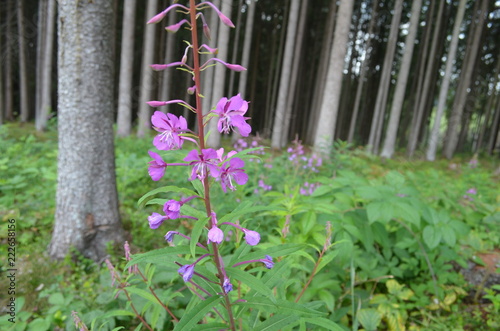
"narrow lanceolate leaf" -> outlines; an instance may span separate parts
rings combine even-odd
[[[264,284],[261,280],[246,272],[236,268],[227,267],[226,270],[227,273],[230,277],[240,281],[252,289],[265,296],[269,298],[273,301],[275,301],[273,294],[271,289]]]
[[[142,205],[145,200],[150,197],[159,193],[173,192],[177,193],[181,193],[184,195],[189,196],[198,195],[193,191],[188,189],[175,186],[165,186],[153,190],[147,193],[141,197],[138,201],[138,205]]]
[[[278,312],[280,314],[288,314],[296,316],[307,316],[311,317],[316,316],[318,317],[322,315],[326,315],[327,314],[306,307],[300,304],[290,301],[279,299],[277,300]]]
[[[285,245],[280,245],[256,251],[246,255],[240,254],[239,256],[235,255],[231,260],[230,265],[247,260],[251,260],[260,259],[264,258],[265,255],[269,255],[275,258],[288,255],[303,249],[308,246],[304,244],[283,244]]]
[[[174,261],[174,257],[171,255],[181,255],[190,253],[190,248],[187,246],[176,246],[174,247],[166,247],[141,254],[135,254],[132,256],[132,260],[128,262],[125,268],[127,268],[136,264],[145,262],[146,263],[164,263],[167,261]],[[198,256],[207,252],[197,247],[196,249],[196,253]]]
[[[267,331],[280,330],[285,327],[296,323],[299,318],[299,316],[287,315],[275,315],[261,323],[256,326],[255,330],[260,331]]]
[[[204,226],[207,224],[209,217],[204,217],[195,222],[194,226],[191,233],[190,247],[190,251],[192,256],[195,256],[196,246],[202,233]]]
[[[194,306],[192,310],[186,311],[177,325],[175,325],[174,331],[186,330],[185,331],[193,330],[193,328],[198,322],[200,320],[214,307],[221,302],[223,298],[214,296],[207,299]]]
[[[207,217],[206,213],[196,209],[186,204],[181,207],[181,214],[184,215],[195,217],[195,218],[200,219]]]
[[[127,290],[130,293],[137,295],[153,303],[160,305],[158,301],[151,293],[139,288],[131,287],[127,287],[126,291]]]
[[[255,207],[250,207],[244,208],[240,210],[235,210],[231,213],[227,214],[219,220],[219,223],[226,222],[232,222],[240,217],[251,213],[258,212],[266,210],[272,210],[276,208],[272,206],[253,206]]]
[[[316,325],[320,327],[325,330],[336,331],[344,331],[344,329],[334,322],[325,318],[319,317],[315,317],[313,318],[302,318],[302,320],[308,323]]]
[[[223,323],[209,323],[205,324],[202,324],[197,326],[190,330],[195,331],[215,331],[226,330],[228,329],[228,325]]]
[[[100,319],[106,319],[111,317],[120,316],[130,316],[134,317],[136,316],[133,312],[125,310],[115,309],[117,310],[112,310],[108,312],[103,315],[99,316]]]

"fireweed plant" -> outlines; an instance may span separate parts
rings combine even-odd
[[[278,330],[300,324],[312,323],[333,330],[338,326],[328,319],[321,317],[322,313],[308,306],[276,297],[276,287],[282,283],[286,262],[282,257],[304,249],[304,244],[286,244],[257,249],[261,239],[260,233],[244,226],[249,214],[272,209],[267,206],[252,206],[251,201],[240,201],[235,210],[223,215],[216,212],[224,206],[215,206],[210,198],[212,190],[221,190],[228,195],[249,180],[243,159],[256,156],[259,147],[240,148],[228,152],[207,147],[205,130],[210,121],[217,121],[217,130],[225,135],[235,132],[247,138],[252,130],[245,115],[250,104],[239,95],[221,98],[212,109],[204,114],[202,107],[201,73],[213,65],[222,65],[237,72],[247,70],[238,64],[231,64],[214,57],[201,64],[200,54],[217,55],[217,49],[200,43],[198,30],[201,25],[204,36],[210,40],[210,30],[204,17],[205,10],[217,14],[223,24],[234,28],[233,23],[213,3],[190,0],[186,6],[176,2],[150,19],[147,24],[159,23],[173,10],[187,17],[165,29],[174,33],[183,26],[192,32],[181,61],[165,64],[151,64],[154,70],[170,70],[174,66],[192,76],[193,85],[187,91],[195,96],[195,106],[179,99],[164,101],[148,101],[149,106],[156,108],[178,103],[196,114],[197,131],[189,129],[186,118],[156,110],[151,117],[152,127],[157,133],[152,142],[158,152],[149,151],[148,173],[153,181],[159,181],[168,176],[169,167],[186,167],[187,181],[195,189],[173,186],[164,186],[149,192],[140,199],[139,203],[162,205],[162,213],[154,212],[148,217],[149,227],[153,230],[160,230],[166,221],[181,221],[192,232],[188,234],[177,231],[169,231],[163,236],[169,246],[142,254],[131,255],[129,245],[125,245],[126,266],[124,272],[127,276],[121,275],[111,263],[107,261],[116,293],[126,297],[129,311],[118,310],[110,312],[103,317],[136,316],[147,330],[162,329],[173,325],[173,330]],[[154,288],[152,282],[156,264],[175,269],[186,285],[172,294],[172,288],[166,292]],[[173,298],[184,297],[183,290],[191,291],[191,299],[185,308]],[[173,199],[149,198],[160,193],[178,194]],[[187,63],[189,52],[193,61]],[[195,209],[201,205],[202,211]],[[81,320],[76,325],[81,328]],[[144,299],[150,302],[144,305]]]

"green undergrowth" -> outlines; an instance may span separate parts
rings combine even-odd
[[[500,328],[498,287],[479,289],[483,295],[472,297],[479,287],[465,280],[459,271],[469,269],[471,261],[482,268],[481,254],[500,251],[500,203],[499,178],[495,173],[499,160],[480,158],[477,166],[466,156],[432,162],[399,158],[384,160],[338,142],[329,158],[313,169],[308,164],[311,154],[298,155],[295,159],[290,152],[273,152],[266,147],[265,153],[245,159],[249,182],[236,190],[236,199],[230,199],[216,186],[211,195],[219,215],[225,215],[239,206],[255,206],[256,213],[241,216],[239,220],[262,234],[261,248],[274,251],[279,247],[302,247],[277,258],[281,280],[272,289],[279,300],[297,301],[310,309],[302,312],[282,330],[316,330],[313,323],[314,316],[321,316],[341,325],[345,330],[473,330],[495,330]],[[57,132],[36,133],[32,125],[0,126],[0,215],[2,222],[0,241],[6,243],[6,224],[9,219],[16,219],[16,264],[19,271],[16,288],[17,306],[17,324],[11,325],[2,310],[0,328],[8,330],[35,330],[74,329],[71,311],[78,311],[82,319],[96,330],[111,330],[120,326],[133,330],[140,322],[125,312],[128,306],[122,292],[116,297],[107,268],[75,254],[63,262],[53,263],[46,254],[52,231],[57,177]],[[166,223],[156,232],[148,227],[147,216],[160,208],[153,203],[138,205],[137,201],[147,192],[159,186],[185,186],[186,169],[168,167],[165,181],[160,184],[152,181],[147,174],[151,138],[116,138],[116,169],[121,218],[134,254],[166,247],[163,236],[168,230],[186,231],[194,226],[188,221]],[[181,316],[190,299],[176,292],[184,285],[173,264],[152,262],[139,267],[157,269],[150,282],[167,300],[172,311]],[[146,310],[145,319],[159,330],[173,329],[173,325],[167,314],[149,305],[146,297],[136,295],[137,307]],[[109,246],[110,259],[120,270],[125,268],[122,250]],[[325,228],[328,222],[332,225],[332,246],[323,256],[321,252],[327,239]],[[229,258],[240,247],[238,243],[225,243],[222,250]],[[6,284],[0,283],[1,307],[5,307]],[[271,312],[260,312],[255,321],[265,322]],[[158,198],[174,198],[170,193],[160,193]]]

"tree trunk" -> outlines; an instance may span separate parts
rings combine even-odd
[[[141,68],[141,79],[139,103],[138,107],[139,111],[137,134],[138,137],[144,137],[151,127],[150,121],[151,111],[151,107],[146,102],[151,101],[152,97],[152,92],[154,88],[153,83],[153,71],[150,66],[154,62],[155,54],[155,38],[157,26],[154,24],[149,24],[145,27],[144,34],[144,41]],[[148,20],[157,14],[158,0],[147,0],[146,21]]]
[[[224,66],[218,63],[215,67],[214,79],[211,83],[213,87],[212,90],[211,105],[209,105],[209,109],[215,107],[217,102],[224,96],[225,86],[225,81],[226,73],[228,69]],[[217,44],[219,51],[217,57],[223,61],[227,61],[230,35],[230,28],[224,24],[219,24],[218,40]],[[211,133],[207,140],[207,145],[215,148],[220,146],[221,135],[217,128],[217,121],[214,119],[209,122],[208,126]],[[222,1],[221,11],[228,17],[231,17],[232,5],[230,1]],[[233,96],[226,96],[229,98]]]
[[[376,21],[378,6],[378,0],[374,0],[372,5],[371,16],[368,31],[367,33],[368,37],[365,48],[365,58],[361,65],[358,84],[357,86],[354,104],[349,129],[347,142],[351,143],[353,142],[356,124],[357,119],[365,80],[366,72],[368,68],[371,44],[372,37]]]
[[[475,27],[473,35],[469,34],[469,38],[474,38],[471,47],[468,51],[469,55],[466,62],[464,61],[460,77],[460,84],[463,87],[458,89],[455,95],[452,112],[449,119],[448,124],[443,152],[446,158],[451,159],[456,149],[459,137],[459,125],[461,121],[467,95],[467,91],[470,85],[474,67],[476,62],[476,58],[479,50],[482,31],[487,14],[488,0],[482,0],[482,3],[480,11],[478,15],[478,21]]]
[[[480,130],[477,144],[476,144],[474,152],[476,153],[481,150],[481,146],[483,145],[484,137],[487,130],[491,115],[495,106],[494,103],[495,99],[498,99],[495,92],[495,88],[499,82],[500,72],[500,58],[497,58],[497,61],[494,73],[493,87],[491,90],[490,96],[488,98],[488,102],[486,108],[486,112],[483,123]]]
[[[343,70],[349,35],[352,11],[354,2],[350,0],[341,0],[338,11],[333,42],[328,69],[326,84],[323,90],[323,95],[314,143],[314,150],[329,152],[333,143],[334,132],[339,105],[343,74]]]
[[[437,15],[437,19],[432,37],[431,49],[430,49],[427,63],[425,66],[425,74],[423,74],[423,85],[419,87],[419,91],[415,100],[416,104],[411,124],[407,147],[407,156],[412,157],[417,147],[419,135],[421,131],[423,116],[427,99],[433,96],[429,94],[432,78],[435,74],[434,70],[440,31],[445,1],[439,1],[439,7]],[[423,73],[419,72],[419,77],[421,77]],[[423,64],[422,68],[424,68]]]
[[[12,32],[12,22],[11,18],[13,17],[12,1],[7,1],[6,11],[5,30],[6,41],[5,42],[5,108],[5,121],[11,121],[14,119],[13,104],[13,92],[12,69],[12,48],[15,42],[14,39],[14,35]]]
[[[170,94],[171,96],[172,82],[172,77],[174,72],[171,68],[170,70],[163,70],[162,74],[161,87],[158,101],[159,100],[166,101],[171,99]],[[172,33],[168,33],[167,39],[165,45],[165,54],[163,63],[167,64],[175,61],[174,58],[175,50],[175,46],[176,34]],[[173,11],[169,13],[168,20],[168,24],[169,26],[177,23],[177,12]]]
[[[497,97],[495,114],[492,123],[490,137],[488,144],[488,154],[491,155],[493,154],[500,131],[500,94],[498,94]]]
[[[285,120],[285,110],[287,103],[287,98],[290,98],[289,92],[290,86],[289,86],[291,74],[293,59],[296,33],[297,29],[300,10],[300,1],[292,1],[289,13],[289,17],[287,27],[284,56],[281,68],[281,73],[279,83],[278,99],[277,102],[272,133],[272,137],[271,148],[279,148],[283,147],[282,142],[282,134]]]
[[[35,115],[36,127],[38,131],[38,126],[41,99],[42,91],[42,76],[43,66],[44,60],[43,60],[45,52],[44,47],[46,46],[47,24],[47,20],[48,0],[40,0],[38,8],[37,36],[37,44],[36,67],[35,102]]]
[[[403,0],[397,0],[395,3],[394,12],[391,23],[391,28],[389,36],[389,39],[385,55],[381,79],[379,85],[373,118],[372,120],[368,145],[368,151],[375,154],[378,153],[378,149],[382,130],[384,117],[390,85],[392,67],[399,31],[399,25],[401,17],[403,5]]]
[[[121,54],[120,61],[119,95],[117,119],[117,135],[122,137],[131,135],[132,117],[132,81],[133,77],[134,49],[134,37],[136,0],[128,0],[124,5],[122,32]]]
[[[393,99],[389,121],[383,148],[381,156],[387,158],[391,158],[394,153],[396,140],[400,117],[402,111],[404,99],[411,62],[417,31],[419,24],[422,0],[414,0],[412,3],[411,16],[409,30],[405,43],[405,52],[401,64],[401,68],[398,75],[398,79],[396,85],[396,90]]]
[[[50,257],[62,260],[70,251],[72,246],[84,255],[97,261],[101,260],[107,255],[106,246],[109,241],[122,242],[123,232],[119,216],[115,174],[113,135],[113,76],[114,60],[112,56],[112,0],[81,1],[77,0],[59,0],[58,39],[58,130],[59,134],[58,179],[56,198],[55,224],[50,249]]]
[[[39,107],[41,108],[37,111],[36,124],[36,128],[38,131],[45,130],[46,128],[52,106],[52,84],[54,37],[56,6],[56,0],[48,0],[47,8],[46,31],[46,35],[43,39],[45,43],[43,50],[43,58],[40,84],[41,82],[40,93],[40,102]]]
[[[238,55],[240,39],[241,39],[240,35],[240,31],[242,23],[242,10],[243,0],[239,0],[237,7],[237,17],[235,25],[234,38],[234,42],[231,46],[232,48],[231,63],[242,64],[238,60]],[[233,96],[234,85],[235,77],[236,72],[231,70],[229,73],[230,77],[228,87],[228,96]]]
[[[248,6],[248,10],[244,36],[244,40],[241,65],[246,68],[248,68],[250,63],[250,58],[252,41],[253,29],[255,17],[255,12],[256,4],[255,0],[251,0]],[[247,82],[248,70],[247,70],[240,73],[238,86],[238,90],[242,97],[245,99]]]
[[[19,78],[20,100],[20,122],[27,122],[29,117],[28,88],[28,80],[27,71],[25,39],[23,5],[23,0],[17,0],[17,16],[18,30],[19,52]]]
[[[427,160],[434,161],[438,144],[439,132],[442,116],[444,112],[452,73],[454,59],[455,59],[460,30],[460,26],[462,22],[465,10],[466,0],[460,0],[460,1],[453,29],[452,37],[449,50],[446,59],[447,59],[445,72],[441,84],[436,115],[434,120],[434,124],[430,134],[426,156]]]

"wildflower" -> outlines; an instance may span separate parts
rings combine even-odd
[[[248,175],[244,171],[243,166],[244,168],[244,162],[239,158],[234,158],[224,163],[219,178],[223,191],[226,192],[228,188],[233,191],[236,189],[233,182],[235,182],[239,185],[244,185],[248,180]]]
[[[178,270],[178,273],[182,275],[182,277],[185,282],[189,282],[191,279],[194,273],[194,271],[195,263],[186,265],[181,266]]]
[[[183,138],[179,134],[187,130],[187,123],[184,117],[180,116],[179,118],[171,113],[165,114],[159,111],[155,111],[151,119],[153,127],[156,131],[160,133],[154,138],[153,143],[156,148],[160,150],[168,150],[181,149],[183,142]]]
[[[175,24],[165,27],[165,30],[173,33],[177,32],[182,25],[186,23],[189,25],[190,25],[189,21],[186,19],[182,19],[182,20]]]
[[[226,294],[233,290],[233,287],[230,281],[227,277],[224,278],[223,287],[224,291]]]
[[[260,235],[258,232],[250,230],[243,228],[242,231],[244,232],[245,236],[244,238],[248,245],[253,246],[257,245],[260,241]]]
[[[190,162],[189,165],[193,166],[191,175],[190,180],[198,179],[202,180],[206,177],[208,173],[215,178],[219,176],[220,170],[216,163],[217,153],[214,149],[211,148],[207,149],[203,149],[200,155],[196,149],[195,149],[188,153],[188,154],[183,161]]]
[[[172,241],[173,243],[173,238],[175,234],[179,234],[178,233],[177,231],[168,231],[164,237],[166,241],[171,243]]]
[[[471,188],[465,192],[468,194],[476,195],[477,193],[477,189],[475,188]]]
[[[273,258],[271,256],[267,255],[265,255],[265,258],[267,258],[262,260],[262,261],[266,267],[268,269],[272,269],[274,265]]]
[[[224,233],[223,232],[217,225],[217,220],[215,212],[211,212],[212,224],[212,228],[209,230],[208,235],[208,243],[213,242],[217,244],[219,244],[223,241],[224,237]]]
[[[159,22],[165,17],[168,12],[174,8],[179,7],[185,11],[189,11],[189,8],[179,4],[172,4],[172,5],[168,7],[163,11],[156,15],[147,22],[147,24],[154,24]]]
[[[217,105],[213,112],[219,116],[218,127],[219,132],[228,134],[231,129],[237,128],[239,133],[244,137],[247,137],[251,131],[251,126],[245,120],[249,118],[242,116],[247,112],[248,108],[248,102],[241,98],[240,94],[232,97],[229,100],[225,97],[220,100]]]
[[[153,229],[157,229],[168,217],[155,212],[153,212],[148,218],[150,228]]]
[[[175,200],[168,200],[164,205],[163,210],[165,213],[167,218],[172,220],[176,219],[180,217],[180,213],[181,203]]]
[[[157,181],[161,179],[164,175],[167,167],[167,163],[164,162],[161,156],[154,152],[150,151],[148,151],[149,155],[153,158],[153,160],[149,162],[148,172],[153,181]]]

